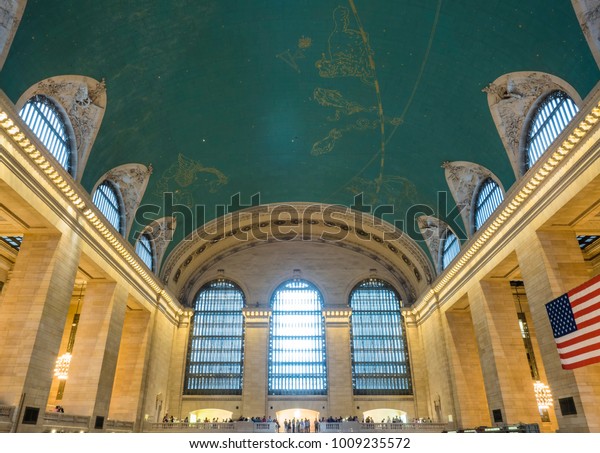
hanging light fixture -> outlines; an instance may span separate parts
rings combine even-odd
[[[68,374],[72,357],[72,352],[79,319],[79,310],[82,299],[83,290],[85,282],[84,280],[81,285],[77,304],[70,331],[69,338],[67,345],[66,352],[57,358],[54,371],[54,375],[60,382],[57,394],[57,400],[63,399],[62,398],[66,381],[68,378]]]
[[[68,372],[72,357],[71,353],[67,352],[57,358],[54,372],[54,376],[61,380],[66,380],[68,377]]]
[[[549,386],[538,380],[539,381],[534,381],[534,390],[537,403],[540,411],[549,409],[549,407],[553,405],[553,398]]]

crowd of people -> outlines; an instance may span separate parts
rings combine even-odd
[[[312,422],[312,427],[314,432],[320,432],[322,424],[327,423],[352,422],[373,423],[378,423],[370,416],[359,420],[358,416],[345,417],[347,418],[330,416],[326,418],[316,419]],[[311,421],[307,418],[292,418],[291,420],[285,419],[283,423],[283,432],[288,433],[306,433],[311,432]],[[281,426],[278,420],[270,416],[261,416],[246,417],[242,415],[234,421],[260,423],[275,423],[277,428],[278,433],[280,430]],[[211,419],[207,417],[203,420],[196,420],[196,423],[233,423],[234,419],[228,418],[220,419],[216,417]],[[171,415],[165,414],[163,418],[163,423],[190,423],[187,416],[182,420],[177,419]],[[405,423],[399,416],[389,417],[380,420],[380,423]],[[411,423],[432,423],[432,419],[428,418],[414,418]],[[56,406],[56,412],[64,412],[60,406]]]

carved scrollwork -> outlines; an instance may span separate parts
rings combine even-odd
[[[77,180],[81,179],[89,154],[103,118],[106,105],[106,86],[104,80],[99,81],[83,76],[58,76],[43,80],[25,92],[17,104],[19,108],[32,96],[40,94],[51,98],[63,108],[69,120],[72,131],[76,149],[76,169],[75,176]]]
[[[489,107],[498,131],[506,150],[516,176],[520,178],[522,169],[521,160],[522,140],[527,119],[530,111],[536,102],[545,94],[555,90],[563,90],[572,97],[576,103],[580,103],[581,99],[575,90],[567,83],[558,78],[545,73],[531,72],[516,72],[501,76],[482,90],[487,94]]]
[[[145,167],[145,165],[132,163],[133,164],[125,164],[110,170],[101,177],[97,182],[96,187],[104,181],[109,180],[117,187],[121,194],[126,222],[125,237],[129,234],[135,215],[146,189],[152,170],[152,166]]]
[[[472,232],[472,218],[473,202],[477,190],[481,183],[490,177],[502,188],[501,182],[491,171],[484,167],[475,163],[463,161],[457,161],[455,162],[445,162],[442,166],[445,170],[445,174],[446,180],[462,218],[468,237]]]
[[[148,234],[151,238],[154,246],[155,258],[155,272],[158,274],[160,270],[160,265],[164,256],[165,252],[173,238],[173,235],[176,228],[176,217],[165,217],[152,221],[149,225],[145,227],[142,233]]]
[[[600,67],[600,0],[573,0],[572,2],[581,27],[585,37],[597,63]]]
[[[27,2],[26,0],[5,0],[0,3],[0,70],[2,67],[8,54],[10,47],[19,25]]]
[[[450,228],[447,223],[433,216],[421,216],[417,218],[418,226],[429,250],[437,272],[441,272],[440,265],[440,250],[442,239],[445,235],[447,230]]]

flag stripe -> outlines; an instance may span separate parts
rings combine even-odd
[[[600,274],[590,280],[565,294],[558,297],[546,304],[546,309],[552,328],[560,359],[561,364],[564,369],[573,369],[600,362]]]
[[[570,334],[572,337],[563,341],[558,341],[560,339],[557,339],[557,347],[560,349],[568,347],[579,343],[586,340],[596,337],[600,337],[600,329],[589,329],[585,332],[581,332],[581,331]],[[575,336],[576,333],[579,333],[579,335]],[[561,339],[566,337],[561,337]]]
[[[597,284],[600,284],[600,274],[592,279],[573,289],[567,293],[569,297],[575,296],[576,298],[595,290]]]
[[[576,361],[567,363],[563,362],[562,368],[565,369],[574,369],[592,364],[599,363],[600,361],[600,355],[597,355],[584,360]]]
[[[575,318],[578,325],[583,321],[600,315],[600,302],[599,302],[586,308],[574,314],[574,318]]]
[[[589,319],[577,324],[578,326],[578,328],[583,328],[587,327],[600,323],[600,316],[596,316],[593,318]]]
[[[567,364],[571,364],[580,361],[589,359],[595,357],[600,357],[600,350],[597,350],[588,352],[585,353],[580,355],[575,358],[570,358],[562,360],[560,361]]]
[[[582,346],[575,348],[569,352],[563,352],[559,348],[559,354],[561,359],[566,359],[578,356],[591,351],[600,350],[600,342],[596,340],[597,341],[591,341],[591,343],[586,346]]]
[[[582,293],[578,293],[575,295],[570,295],[569,293],[569,298],[574,311],[579,307],[589,301],[597,300],[600,296],[600,283],[596,285],[593,285],[599,287],[590,292]]]

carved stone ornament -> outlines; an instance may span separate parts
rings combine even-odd
[[[440,267],[441,263],[440,255],[441,251],[440,250],[442,239],[450,228],[447,223],[433,216],[421,216],[417,218],[418,226],[429,250],[437,272],[440,273],[441,271]]]
[[[20,22],[27,2],[26,0],[3,0],[0,4],[0,70],[2,68],[7,56],[14,37],[18,28]]]
[[[516,72],[503,75],[487,86],[482,91],[487,93],[489,108],[517,178],[521,176],[522,169],[521,160],[522,139],[524,135],[524,128],[527,127],[526,120],[531,109],[540,97],[552,91],[559,90],[566,92],[577,104],[581,104],[581,99],[576,91],[567,83],[558,78],[545,73],[531,72]]]
[[[155,254],[155,273],[158,275],[164,254],[170,243],[173,238],[173,235],[176,228],[176,217],[165,217],[152,221],[149,225],[144,228],[143,233],[147,234],[152,238]]]
[[[106,180],[110,181],[119,189],[123,203],[125,218],[125,237],[127,237],[133,222],[136,213],[146,189],[152,170],[152,166],[146,166],[142,164],[130,163],[132,164],[125,164],[110,170],[101,177],[96,184],[92,193],[94,193],[96,187]]]
[[[75,175],[76,180],[80,181],[94,141],[99,130],[104,114],[106,106],[106,88],[104,80],[99,82],[89,77],[73,75],[74,76],[58,76],[43,80],[25,92],[16,105],[19,110],[33,95],[44,95],[58,102],[68,116],[77,152],[75,159],[76,168]]]
[[[571,0],[584,35],[597,64],[600,66],[600,0]]]
[[[466,233],[470,237],[473,231],[473,225],[472,214],[475,196],[479,186],[488,178],[492,178],[500,187],[504,194],[504,190],[500,181],[491,171],[484,167],[475,163],[463,161],[457,161],[455,162],[445,162],[442,166],[445,170],[446,181],[461,215]]]

